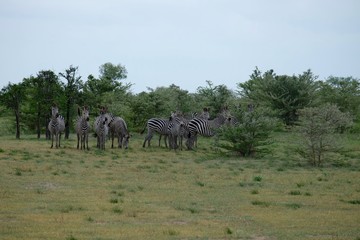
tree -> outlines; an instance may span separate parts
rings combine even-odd
[[[68,70],[67,68],[64,73],[59,73],[60,76],[66,79],[66,83],[64,88],[66,105],[65,127],[65,139],[69,139],[70,125],[72,119],[73,105],[78,98],[79,100],[80,90],[82,89],[83,85],[81,78],[81,76],[77,76],[78,68],[79,67],[73,67],[71,64]]]
[[[350,115],[346,113],[342,113],[336,105],[325,104],[325,105],[318,107],[306,108],[299,111],[300,115],[298,124],[299,124],[298,128],[302,141],[298,151],[303,157],[307,158],[312,165],[319,166],[324,162],[324,154],[327,152],[336,151],[338,148],[338,144],[336,132],[341,129],[351,126],[352,122]]]
[[[131,85],[130,83],[124,84],[121,80],[127,78],[127,71],[125,67],[120,64],[116,65],[109,63],[105,63],[99,67],[99,72],[100,74],[98,78],[94,77],[93,75],[89,75],[87,80],[84,86],[84,100],[86,99],[87,103],[85,104],[92,106],[92,108],[96,108],[98,104],[102,105],[106,105],[104,98],[105,94],[109,96],[109,93],[116,93],[116,95],[124,95],[130,89]],[[112,99],[106,98],[107,102]]]
[[[28,116],[28,119],[32,120],[31,123],[35,122],[37,137],[40,138],[42,128],[45,128],[47,138],[51,137],[50,136],[47,127],[49,121],[50,115],[50,108],[53,103],[58,101],[60,97],[63,93],[58,77],[53,71],[49,70],[43,70],[38,72],[37,77],[33,77],[25,78],[23,81],[26,87],[26,91],[29,96],[27,103],[29,110],[29,116],[34,116],[33,118]]]
[[[224,85],[222,85],[214,86],[212,82],[210,80],[206,80],[207,86],[205,87],[199,87],[197,90],[197,94],[200,99],[199,100],[199,101],[204,103],[205,106],[210,107],[211,111],[212,112],[216,114],[220,112],[223,108],[223,107],[227,105],[229,101],[233,96],[231,91]]]
[[[348,112],[355,116],[360,116],[360,83],[359,79],[356,79],[352,77],[335,77],[331,76],[325,80],[320,82],[321,87],[319,91],[320,99],[324,103],[336,104],[342,112]]]
[[[9,109],[13,110],[15,115],[16,123],[16,138],[20,140],[20,124],[21,108],[21,104],[25,101],[26,97],[25,92],[25,88],[23,84],[21,83],[17,84],[13,84],[9,83],[8,85],[1,90],[0,99],[1,103]]]
[[[264,146],[271,144],[270,138],[270,134],[275,124],[274,119],[267,117],[265,110],[260,108],[256,108],[251,111],[245,110],[238,108],[232,113],[233,115],[232,125],[221,127],[219,134],[220,138],[226,142],[219,142],[220,147],[224,148],[231,151],[235,152],[242,156],[255,156],[255,154],[265,150]]]
[[[247,98],[256,103],[266,107],[270,107],[271,109],[276,111],[278,117],[287,125],[293,125],[296,121],[298,117],[297,112],[300,109],[311,106],[316,99],[316,93],[318,86],[315,81],[317,78],[309,69],[298,76],[276,75],[273,70],[270,70],[261,75],[261,72],[256,68],[250,78],[250,80],[244,83],[238,83],[238,87],[240,95]]]

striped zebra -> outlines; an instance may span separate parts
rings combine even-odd
[[[181,151],[182,149],[182,139],[183,133],[185,130],[185,126],[184,119],[181,115],[174,113],[173,113],[169,120],[168,130],[169,138],[169,145],[170,149],[176,149],[179,147],[180,144]],[[180,138],[179,141],[179,146],[178,143],[177,142],[178,138]]]
[[[54,136],[55,138],[56,144],[56,148],[60,147],[60,143],[61,135],[64,131],[65,130],[65,126],[64,117],[60,115],[58,111],[58,107],[54,105],[51,109],[52,113],[52,115],[50,121],[48,125],[49,133],[50,131],[52,143],[51,144],[51,148],[53,148]]]
[[[231,120],[231,118],[227,110],[227,108],[225,108],[222,113],[219,114],[218,117],[212,120],[208,120],[199,118],[195,118],[191,120],[188,124],[188,128],[189,132],[187,144],[188,149],[192,149],[194,144],[195,138],[199,135],[207,137],[211,137],[214,136],[217,129],[224,125],[228,125]]]
[[[118,148],[122,148],[123,145],[126,150],[128,147],[128,146],[130,135],[125,120],[120,117],[114,117],[109,124],[110,125],[109,127],[110,133],[112,140],[112,144],[111,146],[113,149],[114,145],[114,138],[117,137],[118,139]]]
[[[84,106],[81,111],[79,107],[78,108],[78,118],[75,126],[75,130],[77,135],[77,149],[79,149],[79,141],[81,148],[80,146],[81,151],[83,148],[85,151],[85,146],[86,144],[86,149],[89,150],[88,141],[89,133],[90,129],[89,118],[89,110],[87,106]]]
[[[144,141],[143,146],[144,148],[147,141],[148,143],[148,147],[150,146],[150,142],[152,138],[154,133],[158,133],[160,135],[159,138],[159,147],[160,145],[162,136],[165,136],[164,140],[166,149],[168,147],[167,140],[170,133],[171,127],[170,125],[172,121],[173,116],[175,118],[177,113],[172,112],[170,117],[167,119],[152,118],[148,120],[146,125],[144,129],[140,133],[143,134],[147,126],[148,131],[147,135]]]
[[[189,140],[193,141],[192,142],[192,145],[196,145],[194,146],[197,147],[197,135],[193,135],[191,139],[190,140],[189,138],[190,133],[189,128],[189,123],[191,120],[196,118],[201,119],[208,120],[210,117],[210,108],[204,107],[202,112],[201,113],[195,112],[192,113],[191,116],[186,117],[182,117],[182,119],[181,119],[184,123],[184,125],[182,129],[181,128],[180,139],[180,146],[182,150],[183,140],[185,138],[187,143]]]
[[[148,120],[146,125],[144,129],[141,132],[142,135],[145,131],[145,130],[147,126],[148,131],[143,144],[143,147],[145,147],[147,141],[148,143],[148,147],[150,146],[150,142],[155,132],[156,133],[160,134],[159,142],[159,145],[160,147],[161,135],[165,135],[165,144],[166,148],[168,147],[167,143],[167,139],[168,133],[169,135],[168,128],[170,123],[169,119],[162,119],[156,118],[152,118]]]
[[[100,115],[95,119],[94,126],[95,132],[97,139],[97,147],[100,149],[105,150],[106,137],[108,133],[108,119],[104,108],[101,108],[100,111]]]

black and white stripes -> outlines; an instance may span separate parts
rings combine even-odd
[[[77,149],[79,149],[79,141],[80,143],[80,149],[85,149],[89,150],[88,141],[89,133],[90,129],[89,118],[89,110],[87,106],[85,106],[81,109],[83,110],[81,112],[79,107],[78,110],[78,118],[75,126],[75,130],[77,135]]]
[[[51,148],[53,148],[54,138],[55,137],[56,144],[56,148],[60,147],[61,134],[64,132],[65,128],[65,126],[64,117],[60,115],[58,111],[58,107],[54,105],[51,109],[52,114],[51,119],[48,125],[48,128],[50,132],[51,136],[52,143],[51,144]]]

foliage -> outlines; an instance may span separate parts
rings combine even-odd
[[[43,129],[47,129],[47,125],[49,121],[50,115],[50,109],[52,104],[60,102],[64,92],[58,77],[53,71],[49,70],[43,70],[38,73],[36,77],[30,76],[29,78],[25,78],[23,81],[26,87],[26,94],[28,97],[26,103],[26,113],[27,113],[25,121],[26,124],[33,129],[35,128],[37,133],[37,137],[40,138],[41,133]],[[50,137],[48,133],[46,137]]]
[[[270,133],[271,133],[275,123],[274,120],[266,115],[264,109],[257,108],[252,111],[243,111],[239,110],[234,113],[234,121],[231,126],[226,126],[221,129],[219,134],[221,139],[227,141],[224,143],[219,143],[221,147],[231,151],[233,151],[243,156],[255,156],[255,154],[265,150],[264,146],[271,144],[270,137]]]
[[[321,87],[319,93],[320,98],[323,103],[327,103],[336,104],[339,108],[340,111],[344,112],[348,112],[359,119],[360,117],[360,83],[359,79],[356,79],[352,77],[335,77],[331,76],[324,81],[320,81]]]
[[[25,89],[24,84],[22,83],[16,84],[12,84],[10,83],[2,89],[0,95],[0,102],[7,108],[13,110],[15,116],[16,124],[16,138],[19,139],[20,137],[20,125],[21,107],[22,103],[26,100]]]
[[[263,74],[256,68],[250,78],[250,80],[244,83],[239,83],[238,86],[240,95],[249,99],[259,105],[270,107],[271,109],[276,111],[279,118],[287,125],[293,125],[296,121],[298,116],[297,111],[302,108],[310,106],[314,103],[318,87],[315,81],[318,78],[309,70],[297,76],[276,75],[272,69]]]
[[[78,72],[78,67],[74,67],[71,64],[69,68],[65,70],[65,73],[60,73],[58,74],[66,80],[66,82],[64,88],[64,92],[66,105],[65,126],[65,138],[67,139],[69,138],[70,126],[71,125],[73,116],[76,108],[74,108],[74,104],[79,98],[80,100],[80,91],[83,87],[83,82],[82,84],[81,76],[77,76]]]
[[[299,148],[299,153],[308,159],[311,164],[315,166],[320,166],[324,160],[324,154],[327,152],[335,151],[339,148],[337,138],[335,133],[341,129],[344,129],[352,125],[352,120],[349,114],[341,112],[338,107],[334,105],[327,104],[319,107],[307,108],[300,111],[300,114],[298,130],[302,137],[303,142]]]
[[[204,104],[204,106],[206,106],[210,108],[213,117],[217,114],[222,111],[223,107],[228,105],[228,104],[234,96],[232,92],[224,85],[222,85],[214,86],[212,82],[208,80],[206,81],[207,85],[206,87],[198,87],[197,92],[197,101],[205,103]]]

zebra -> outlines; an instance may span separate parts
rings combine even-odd
[[[169,120],[170,122],[168,126],[169,141],[169,145],[171,149],[176,149],[179,147],[177,143],[177,138],[180,137],[180,147],[182,151],[182,136],[184,131],[185,123],[181,120],[183,119],[181,115],[179,118],[176,114],[177,113],[173,113]]]
[[[56,144],[56,148],[60,147],[60,143],[61,135],[64,131],[65,130],[65,126],[64,117],[59,114],[58,111],[58,107],[55,105],[51,107],[52,115],[50,121],[48,125],[49,133],[50,131],[52,143],[51,144],[51,148],[53,148],[54,136],[55,138]]]
[[[195,112],[192,113],[190,119],[183,118],[184,125],[180,138],[180,143],[182,148],[182,144],[183,138],[186,138],[188,143],[189,140],[193,141],[192,142],[192,146],[193,144],[196,148],[197,146],[197,135],[193,135],[191,139],[190,140],[189,137],[190,133],[188,124],[191,120],[196,118],[200,119],[209,120],[210,116],[210,108],[206,107],[204,107],[202,112],[201,113]]]
[[[211,137],[215,135],[215,131],[224,125],[228,125],[231,120],[231,118],[228,112],[226,107],[220,115],[219,113],[218,117],[212,120],[208,120],[199,118],[195,118],[191,120],[188,124],[188,129],[189,131],[187,145],[188,149],[192,149],[193,144],[194,146],[195,138],[199,135],[207,137]]]
[[[150,142],[155,132],[161,135],[163,135],[167,136],[168,134],[168,127],[170,123],[171,122],[167,119],[152,118],[148,120],[146,125],[144,129],[141,132],[141,134],[143,134],[147,126],[148,131],[143,144],[143,146],[144,148],[147,141],[148,143],[148,147],[150,146]],[[165,140],[165,146],[168,148],[166,138]],[[159,137],[159,147],[160,145],[161,137],[160,139]]]
[[[125,120],[120,117],[114,117],[111,121],[109,128],[112,140],[112,144],[111,147],[113,148],[114,141],[114,137],[117,136],[118,140],[118,148],[122,148],[123,144],[125,149],[129,148],[128,147],[129,140],[130,136]]]
[[[90,129],[89,118],[89,110],[87,106],[84,106],[82,109],[82,113],[79,107],[78,108],[78,118],[75,126],[75,130],[77,134],[77,149],[79,149],[79,141],[81,146],[80,149],[84,149],[85,151],[85,143],[86,145],[87,150],[89,150],[88,141],[89,133]]]
[[[108,133],[108,119],[106,115],[104,107],[100,109],[100,114],[95,120],[94,126],[97,139],[97,147],[100,149],[105,150],[105,147],[106,137]]]

